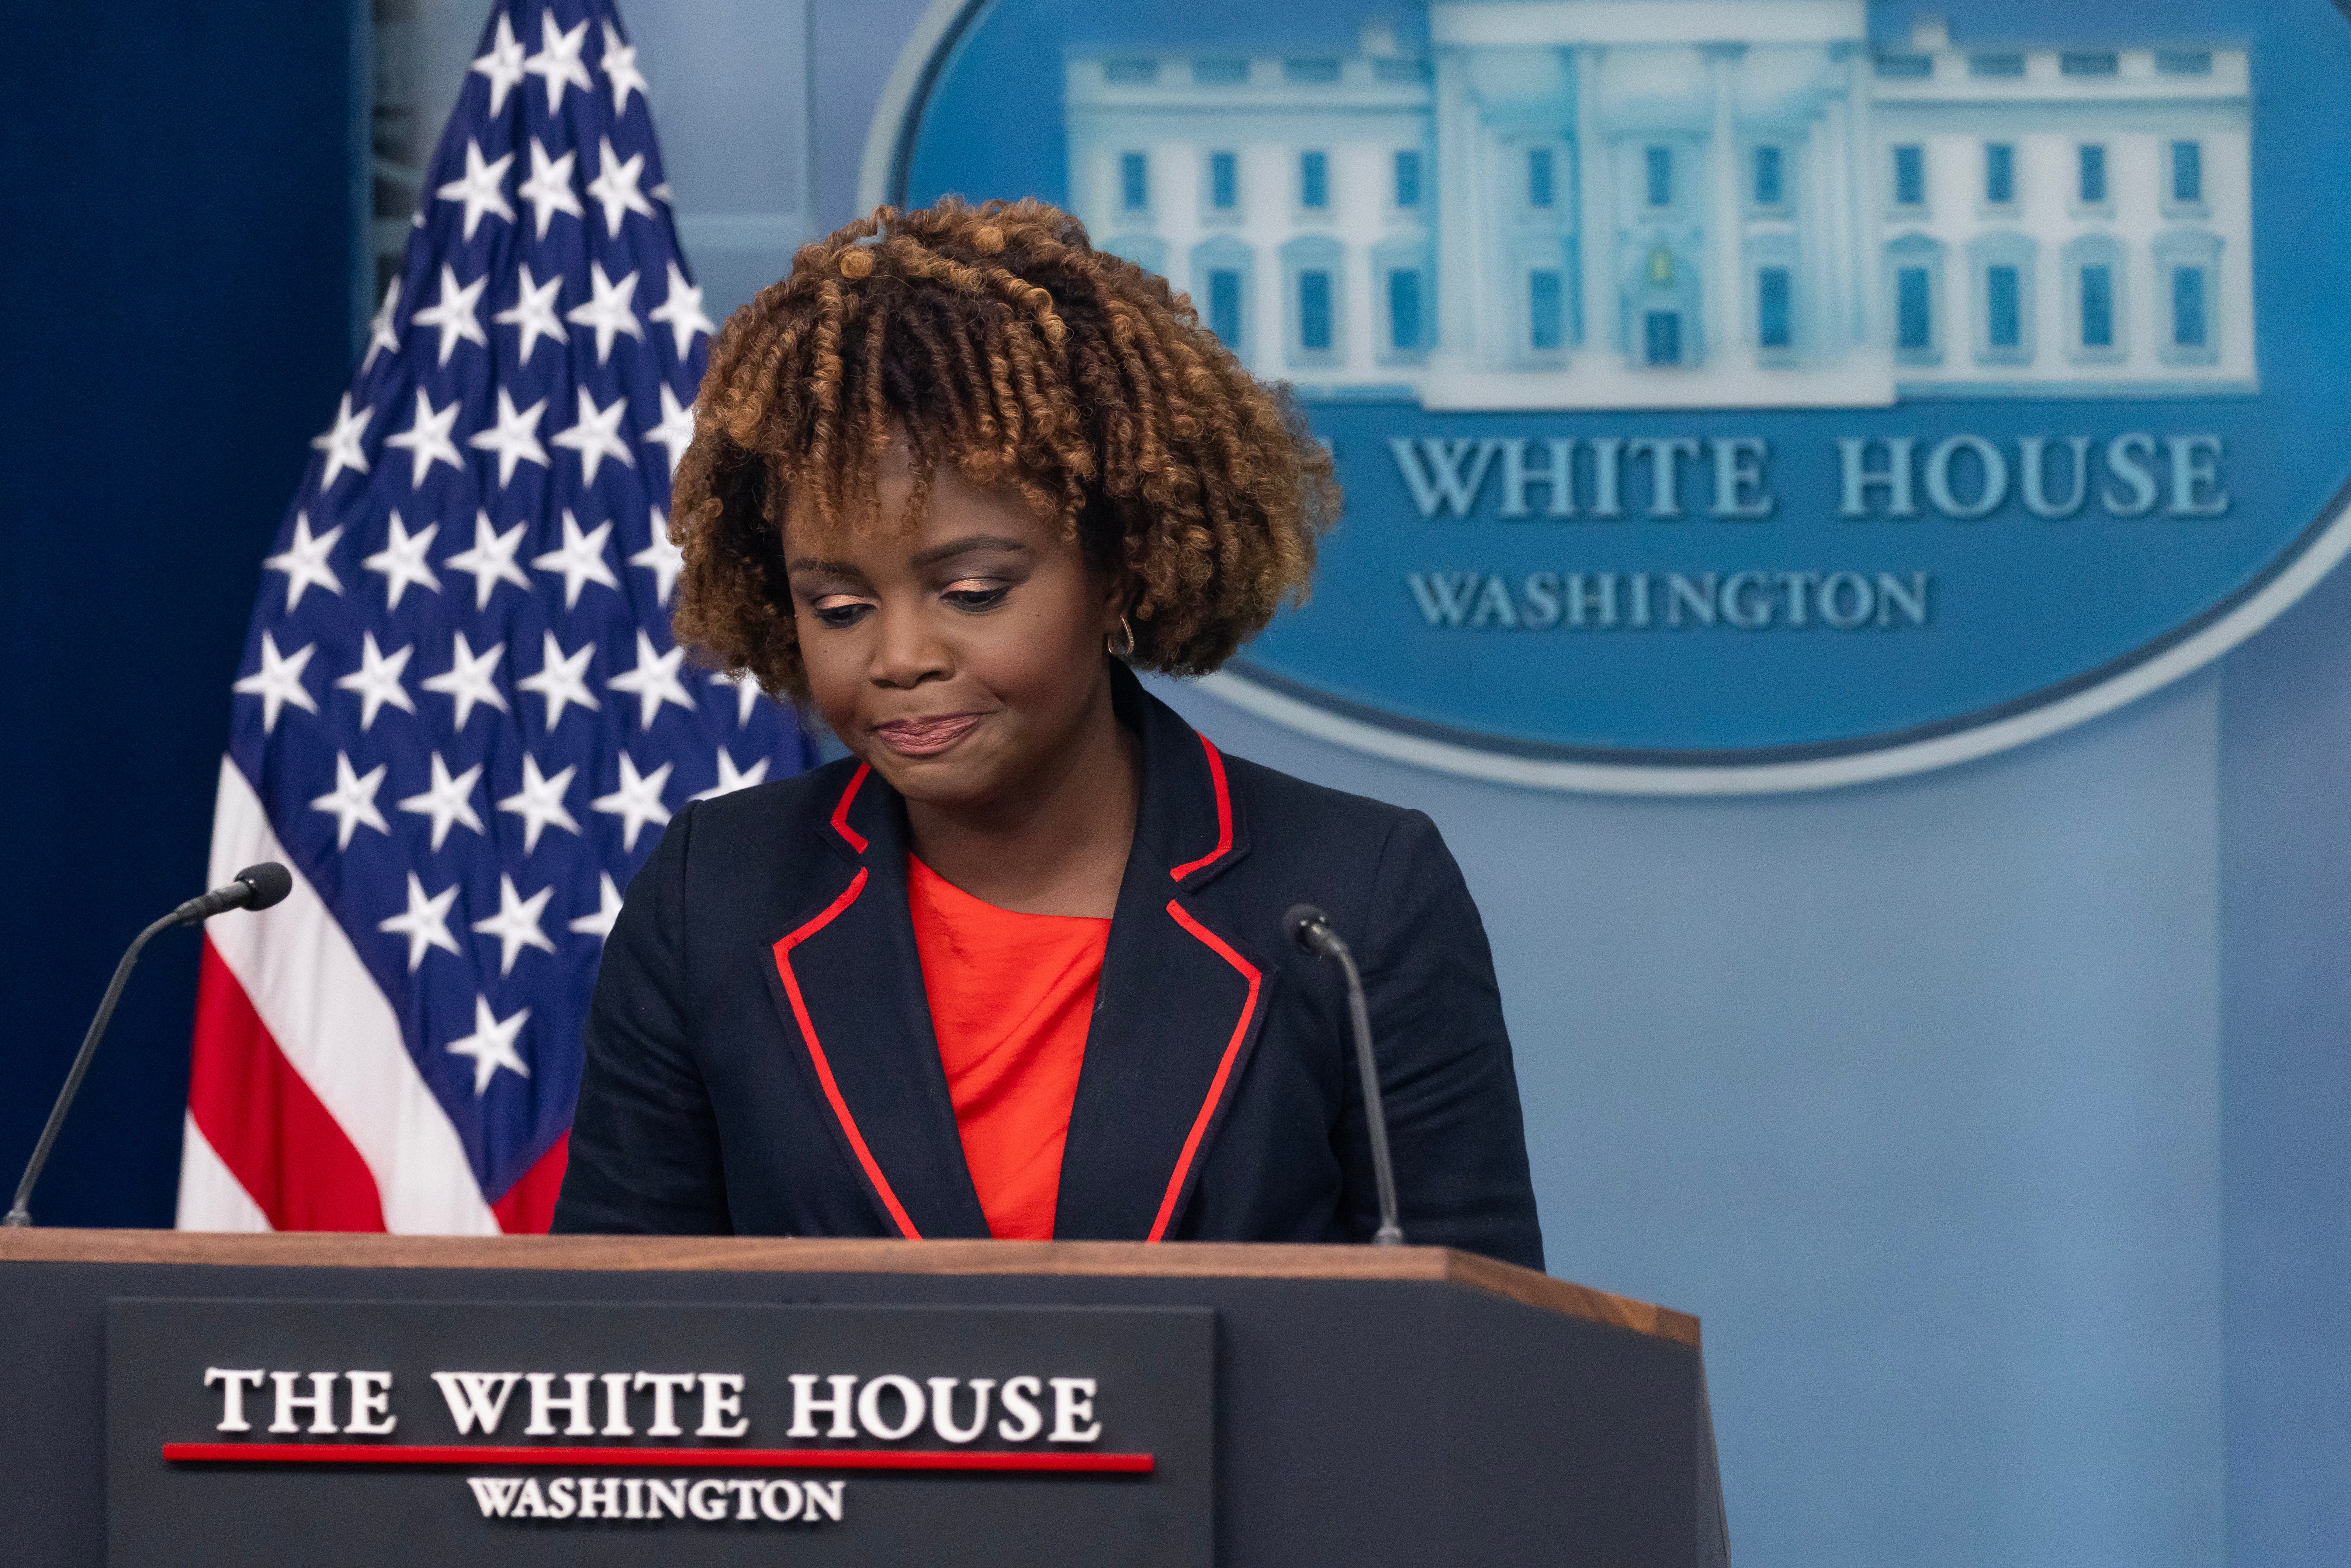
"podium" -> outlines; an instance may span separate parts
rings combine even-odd
[[[477,1239],[0,1230],[0,1500],[13,1563],[64,1565],[720,1562],[1177,1565],[1589,1563],[1593,1568],[1723,1568],[1728,1551],[1697,1319],[1456,1251],[1421,1248],[580,1237]]]

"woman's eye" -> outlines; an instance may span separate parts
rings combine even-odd
[[[992,608],[1003,601],[1009,591],[1009,584],[985,587],[959,587],[947,590],[944,596],[952,604],[967,611],[979,611]]]
[[[823,625],[834,629],[846,629],[861,618],[871,606],[860,600],[829,599],[811,605],[811,612]]]

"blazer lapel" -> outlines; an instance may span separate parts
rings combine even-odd
[[[923,985],[921,965],[905,898],[904,805],[862,766],[856,769],[820,834],[843,864],[819,904],[771,939],[770,988],[783,1020],[786,1051],[828,1116],[843,1157],[861,1178],[887,1232],[911,1238],[985,1238],[990,1234],[966,1163]]]
[[[1116,905],[1064,1152],[1055,1229],[1057,1239],[1160,1239],[1180,1232],[1181,1217],[1261,1030],[1275,974],[1252,936],[1225,930],[1201,902],[1199,893],[1248,852],[1247,829],[1215,748],[1122,668],[1115,672],[1121,716],[1142,737],[1144,780],[1134,840]]]

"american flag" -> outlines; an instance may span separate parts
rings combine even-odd
[[[636,55],[609,0],[510,0],[496,6],[434,158],[400,276],[384,295],[357,372],[322,435],[269,558],[235,696],[211,852],[213,885],[258,860],[284,860],[295,889],[277,911],[214,925],[204,953],[178,1213],[183,1229],[313,1228],[455,1234],[547,1229],[583,1063],[580,1033],[600,952],[628,883],[678,805],[809,767],[814,751],[787,710],[686,663],[668,627],[681,559],[664,531],[670,479],[689,439],[711,323],[680,254]]]

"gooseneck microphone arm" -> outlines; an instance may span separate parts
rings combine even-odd
[[[1283,934],[1304,952],[1338,962],[1344,977],[1380,1210],[1380,1223],[1374,1238],[1374,1245],[1395,1246],[1405,1243],[1398,1219],[1396,1190],[1368,1012],[1359,972],[1349,947],[1320,908],[1300,904],[1284,914]]]
[[[142,930],[132,941],[120,961],[16,1188],[13,1205],[0,1224],[14,1228],[30,1227],[29,1199],[140,956],[152,938],[178,925],[199,925],[213,915],[235,907],[264,909],[282,900],[290,889],[290,873],[277,862],[266,862],[241,871],[231,883],[188,901]]]

